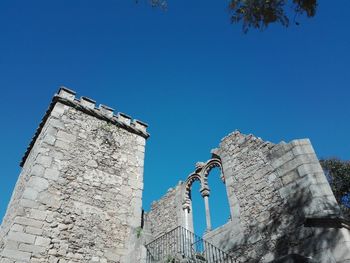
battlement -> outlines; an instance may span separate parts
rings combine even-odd
[[[41,121],[20,163],[20,165],[22,168],[34,144],[52,111],[57,102],[59,102],[63,104],[74,108],[78,110],[102,120],[104,120],[110,123],[127,130],[132,133],[138,134],[146,139],[150,136],[147,130],[148,125],[140,120],[134,119],[126,114],[121,112],[117,112],[112,108],[108,106],[101,104],[97,107],[96,105],[96,101],[90,98],[83,96],[79,99],[76,98],[76,92],[67,88],[62,86],[54,96],[49,106],[49,107]]]

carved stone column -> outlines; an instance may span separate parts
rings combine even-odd
[[[184,216],[185,226],[183,226],[187,229],[189,229],[189,218],[188,218],[190,211],[190,202],[189,200],[185,200],[183,203],[182,207],[184,212]]]
[[[206,218],[206,222],[207,226],[206,231],[207,232],[211,231],[211,220],[210,215],[209,200],[210,190],[208,186],[206,186],[200,190],[201,194],[204,199],[205,205]]]

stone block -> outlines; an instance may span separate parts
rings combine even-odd
[[[133,126],[134,125],[136,129],[143,131],[145,133],[148,131],[146,130],[148,126],[147,124],[138,120],[134,120],[133,122]]]
[[[300,178],[298,172],[295,170],[293,170],[283,176],[281,178],[283,185],[288,185],[290,183],[294,182]]]
[[[109,118],[112,118],[114,115],[114,109],[111,108],[105,105],[100,104],[98,108],[99,108],[100,112],[100,113]]]
[[[35,244],[34,243],[36,236],[34,235],[18,232],[14,232],[10,231],[7,237],[8,240],[11,240],[24,243],[33,244]]]
[[[32,200],[26,199],[21,199],[19,203],[20,205],[21,206],[25,208],[37,208],[39,206],[38,203]]]
[[[60,200],[59,196],[56,195],[51,193],[45,192],[43,192],[38,195],[38,201],[39,201],[43,204],[47,205],[47,206],[55,208],[59,208],[61,204],[60,205]]]
[[[308,174],[323,173],[323,171],[319,163],[318,162],[316,163],[308,163],[300,165],[298,168],[299,175],[302,177]]]
[[[49,156],[42,155],[38,155],[38,156],[35,161],[36,164],[42,165],[42,166],[47,168],[51,166],[52,160],[53,159]]]
[[[56,140],[55,145],[55,147],[60,148],[58,149],[69,150],[70,148],[70,144],[61,140]]]
[[[60,88],[58,92],[58,96],[71,101],[74,101],[76,93],[76,92],[69,89],[63,86],[61,87]]]
[[[48,125],[45,131],[46,136],[47,135],[50,135],[54,137],[55,137],[58,131],[58,129],[50,125]],[[51,117],[48,121],[50,124],[53,121],[57,121],[57,119],[53,119]],[[64,128],[64,124],[63,127],[61,128]]]
[[[311,192],[314,197],[318,197],[330,195],[333,195],[333,193],[331,189],[329,184],[327,183],[323,183],[325,184],[319,184],[311,185],[310,188]]]
[[[295,182],[288,184],[289,185],[283,187],[280,189],[279,190],[280,196],[283,198],[287,198],[294,195],[299,189],[298,184],[297,186],[297,182]]]
[[[314,177],[318,184],[320,184],[329,183],[327,179],[327,178],[323,172],[319,173],[312,174],[313,178]]]
[[[45,168],[42,166],[38,164],[36,165],[34,165],[31,170],[31,175],[36,176],[42,176],[44,172]]]
[[[87,166],[95,168],[98,167],[98,163],[94,160],[89,160],[86,164]]]
[[[0,258],[0,263],[14,263],[14,261],[6,258]],[[1,252],[0,254],[1,256]]]
[[[46,169],[44,173],[44,177],[50,180],[55,181],[59,178],[59,171],[56,169],[49,168],[47,169]]]
[[[47,212],[45,211],[43,211],[35,209],[31,209],[29,217],[35,219],[42,221],[44,221],[47,215]]]
[[[339,214],[339,207],[334,197],[335,196],[331,196],[311,197],[310,195],[309,202],[300,210],[302,210],[304,215],[312,217],[312,216],[317,217],[327,216],[331,215],[335,215]]]
[[[32,177],[31,177],[28,183],[28,187],[29,185],[30,187],[38,192],[41,192],[47,189],[49,185],[48,181],[45,178],[34,176]]]
[[[60,130],[57,134],[57,138],[62,141],[69,143],[76,141],[76,136],[72,134],[68,133],[64,131]]]
[[[46,249],[45,247],[34,245],[25,244],[21,244],[19,245],[19,249],[20,251],[29,252],[35,254],[43,253]]]
[[[25,262],[29,262],[30,261],[31,253],[8,249],[5,248],[1,253],[0,255],[3,257],[12,259]]]
[[[51,113],[51,116],[58,118],[59,118],[64,114],[65,110],[65,105],[59,102],[57,102]]]
[[[16,250],[18,248],[19,244],[19,242],[11,240],[6,240],[6,243],[5,248],[10,249]]]
[[[26,233],[35,235],[40,236],[43,234],[43,230],[39,228],[38,228],[27,226],[25,230]]]
[[[51,241],[51,239],[50,238],[40,237],[41,236],[37,237],[36,242],[35,240],[35,245],[39,246],[48,247],[50,245]]]
[[[126,125],[130,125],[131,123],[131,117],[126,114],[119,112],[117,115],[117,117],[118,121],[119,121],[126,124]]]
[[[54,145],[56,138],[53,136],[49,134],[46,134],[43,139],[43,142],[46,143],[50,145]]]
[[[309,144],[305,144],[307,145],[299,145],[295,147],[292,149],[293,153],[296,157],[298,155],[309,154],[315,154],[313,147]]]
[[[14,224],[11,228],[11,231],[18,232],[23,232],[24,228],[23,226],[18,224]]]
[[[95,105],[96,103],[97,102],[87,97],[81,97],[80,102],[81,105],[90,109],[95,109],[96,105]]]
[[[282,165],[291,160],[295,157],[292,151],[289,151],[287,152],[281,156],[282,157],[276,158],[271,160],[271,165],[275,168],[282,166]]]
[[[36,200],[36,199],[38,195],[38,191],[32,188],[27,187],[24,191],[22,197],[23,198],[30,200]]]
[[[100,258],[95,256],[93,256],[90,261],[91,263],[96,262],[100,262]]]
[[[295,169],[296,169],[302,165],[314,163],[314,164],[318,163],[318,160],[315,155],[299,155],[287,162],[281,166],[277,168],[278,174],[281,176]]]
[[[309,188],[311,184],[312,185],[316,184],[318,183],[315,176],[313,175],[315,174],[309,174],[301,178],[297,181],[298,186],[301,188]]]
[[[61,120],[52,118],[50,118],[48,124],[49,122],[50,128],[50,134],[55,135],[56,135],[58,130],[63,130],[65,129],[65,125],[64,124]]]
[[[43,225],[42,221],[37,220],[24,217],[16,217],[15,219],[15,223],[26,226],[30,226],[38,228],[41,228]]]

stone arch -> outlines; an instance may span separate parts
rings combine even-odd
[[[190,174],[187,179],[185,183],[185,194],[184,203],[188,202],[190,198],[191,189],[192,185],[195,181],[199,181],[202,188],[202,183],[203,181],[201,175],[195,172],[191,174]]]
[[[225,185],[225,179],[223,171],[223,168],[221,160],[219,156],[213,154],[212,158],[205,162],[197,162],[195,171],[188,176],[186,180],[185,187],[183,203],[183,207],[185,218],[186,226],[190,226],[188,223],[190,219],[188,217],[192,208],[191,196],[191,192],[192,184],[196,181],[200,181],[200,193],[204,199],[206,212],[207,231],[211,230],[211,226],[209,206],[209,202],[208,198],[209,198],[210,191],[208,183],[208,177],[211,170],[215,168],[219,168],[221,173],[220,178]]]
[[[225,179],[223,171],[221,159],[219,157],[215,157],[213,158],[208,160],[205,164],[201,171],[201,176],[204,183],[205,184],[207,184],[207,179],[209,174],[212,169],[217,167],[220,169],[221,173],[221,177],[220,177],[224,184],[225,184]]]

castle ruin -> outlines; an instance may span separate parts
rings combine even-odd
[[[308,139],[295,140],[289,143],[272,144],[252,135],[245,135],[236,131],[223,138],[217,148],[211,151],[211,158],[205,162],[199,162],[191,174],[168,191],[160,200],[153,202],[150,211],[144,213],[142,209],[143,169],[146,140],[149,136],[146,124],[121,113],[115,114],[112,108],[102,105],[96,108],[95,101],[86,97],[76,98],[75,92],[61,87],[54,97],[21,162],[22,169],[0,229],[0,263],[48,262],[53,263],[95,262],[110,263],[195,262],[201,263],[238,262],[242,263],[295,262],[350,263],[350,223],[341,216],[340,210],[311,144]],[[210,207],[210,186],[207,179],[214,167],[220,168],[222,182],[225,186],[230,209],[230,218],[227,223],[215,229],[211,228]],[[198,180],[200,186],[200,193],[204,200],[207,230],[202,238],[193,234],[192,193],[192,184]]]

